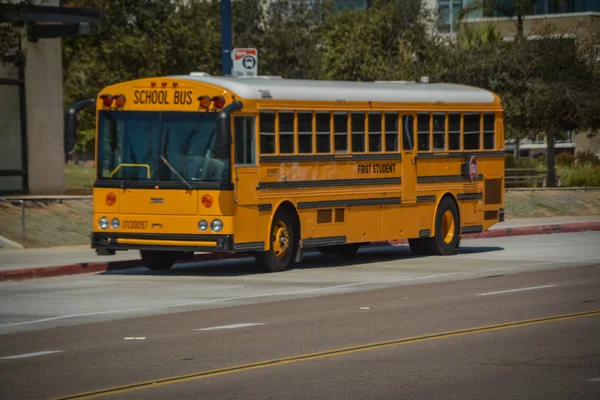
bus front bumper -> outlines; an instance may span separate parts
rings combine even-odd
[[[98,253],[106,254],[110,254],[118,250],[165,250],[191,252],[232,252],[236,251],[234,244],[233,235],[188,235],[166,234],[162,235],[150,234],[103,233],[99,232],[93,232],[91,239],[91,247],[96,249]]]

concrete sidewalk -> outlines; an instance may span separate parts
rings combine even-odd
[[[117,252],[115,256],[99,256],[87,246],[78,246],[74,247],[63,247],[28,249],[0,249],[0,281],[9,280],[17,280],[83,273],[100,272],[139,267],[143,266],[138,251]],[[572,232],[596,230],[600,230],[600,215],[596,216],[513,219],[497,224],[488,231],[480,234],[462,235],[466,238],[493,237]],[[218,259],[247,257],[247,254],[203,253],[196,255],[194,261],[205,261]],[[392,245],[404,245],[406,240],[388,242]]]

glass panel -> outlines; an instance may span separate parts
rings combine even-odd
[[[464,113],[464,150],[480,150],[480,113]]]
[[[301,111],[297,113],[298,121],[298,131],[299,153],[312,153],[312,112],[305,112]]]
[[[445,150],[446,146],[445,145],[445,114],[439,114],[437,113],[433,115],[433,134],[434,150]]]
[[[460,150],[460,113],[449,113],[448,116],[449,141],[449,150]]]
[[[429,144],[430,130],[430,113],[419,113],[418,116],[418,151],[428,151],[430,148]]]
[[[335,152],[348,152],[348,120],[347,113],[337,112],[339,113],[334,113],[334,148]]]
[[[386,145],[385,152],[396,152],[399,150],[398,141],[398,113],[385,113],[385,129]]]
[[[238,164],[255,165],[255,117],[234,117],[235,153],[235,163]]]
[[[369,124],[369,152],[381,152],[382,150],[381,138],[382,138],[382,113],[369,113],[368,126]]]
[[[2,85],[2,96],[0,96],[0,170],[19,170],[23,169],[22,159],[21,122],[19,87],[15,86]]]
[[[365,152],[365,113],[359,112],[355,112],[351,114],[352,141],[352,152]]]
[[[403,150],[412,150],[414,147],[414,117],[411,115],[403,115],[402,118],[403,140]]]
[[[484,149],[495,149],[495,136],[494,117],[495,117],[493,113],[484,113],[484,118],[483,122],[484,126]]]
[[[264,111],[259,113],[260,117],[259,121],[260,125],[260,150],[261,154],[275,154],[275,112],[271,111]]]
[[[200,181],[223,182],[229,180],[229,155],[223,152],[224,147],[218,143],[216,124],[217,113],[159,112],[101,111],[99,115],[98,174],[101,179],[150,180],[181,182],[178,174],[188,181]],[[169,162],[163,162],[163,158]]]
[[[287,154],[294,153],[294,112],[287,112],[279,111],[279,145],[280,149],[279,150],[281,154]]]
[[[5,192],[3,193],[14,192],[19,192],[24,191],[23,182],[23,178],[20,176],[3,176],[5,177],[0,176],[0,193]]]
[[[331,135],[330,128],[330,112],[316,112],[316,139],[317,153],[331,153],[331,143],[330,139]]]

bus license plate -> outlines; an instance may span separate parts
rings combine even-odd
[[[147,225],[147,221],[135,220],[124,220],[123,223],[123,228],[125,229],[142,230],[146,229]]]

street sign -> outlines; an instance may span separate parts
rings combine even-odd
[[[257,49],[253,48],[235,48],[232,52],[232,59],[233,63],[232,76],[237,77],[250,77],[257,76],[258,65]]]

